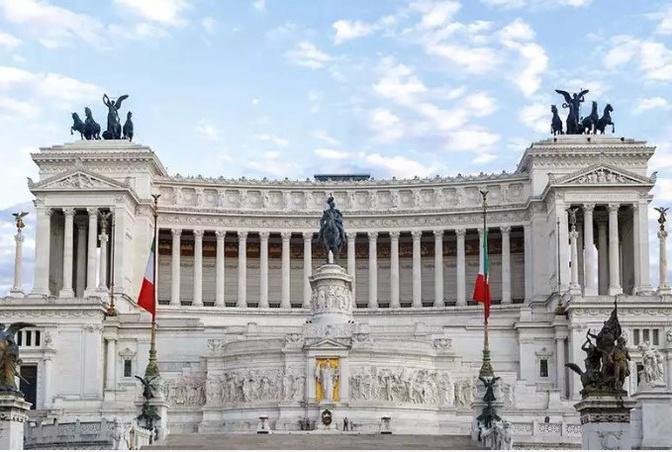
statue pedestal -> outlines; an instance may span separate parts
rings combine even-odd
[[[668,449],[672,448],[672,436],[670,433],[669,423],[672,418],[672,392],[668,391],[666,387],[655,387],[641,388],[638,392],[633,395],[636,405],[632,412],[631,437],[632,435],[632,447],[640,449]]]
[[[155,397],[149,401],[149,405],[154,408],[156,412],[160,417],[155,423],[155,427],[157,431],[156,441],[164,440],[167,436],[169,432],[168,425],[168,410],[169,406],[166,400],[162,397]],[[135,401],[136,411],[138,414],[142,413],[142,409],[144,402],[142,398]],[[155,435],[153,431],[151,435]],[[155,442],[153,438],[152,443]]]
[[[28,418],[27,413],[30,408],[31,404],[27,402],[18,393],[4,392],[0,394],[0,449],[5,450],[23,450],[24,442],[24,423]]]
[[[352,296],[352,277],[340,266],[336,264],[326,264],[319,267],[309,278],[312,290],[311,303],[311,311],[312,315],[311,320],[313,324],[345,324],[353,320],[353,314],[354,302]]]
[[[613,395],[589,395],[573,406],[579,411],[582,428],[582,449],[631,449],[630,415],[632,409],[635,405],[635,401],[625,396],[619,398]]]

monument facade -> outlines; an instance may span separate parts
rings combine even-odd
[[[129,421],[140,391],[135,377],[147,366],[151,318],[135,304],[153,235],[153,194],[158,194],[158,282],[157,343],[159,370],[166,383],[169,432],[255,432],[263,415],[272,431],[296,431],[317,423],[326,406],[338,427],[346,417],[353,431],[379,432],[383,417],[393,433],[469,434],[483,339],[482,306],[471,303],[470,296],[479,265],[484,234],[488,234],[492,304],[489,327],[492,364],[500,379],[495,393],[515,445],[581,444],[581,423],[574,406],[580,399],[581,377],[565,368],[567,362],[580,362],[587,332],[598,333],[618,296],[619,317],[631,359],[623,390],[632,395],[638,386],[637,365],[649,357],[642,343],[660,350],[669,386],[672,357],[672,296],[650,284],[649,215],[655,178],[647,168],[655,148],[642,141],[608,135],[561,135],[530,144],[512,172],[435,178],[278,181],[170,175],[153,149],[124,140],[90,140],[43,148],[31,156],[39,169],[39,180],[28,182],[35,199],[36,257],[33,288],[18,288],[2,300],[4,322],[29,321],[36,326],[21,331],[22,367],[36,367],[34,420],[59,423]],[[317,240],[320,218],[330,195],[342,214],[345,236],[329,236],[344,242],[331,263]],[[488,189],[488,230],[483,232],[480,189]],[[107,314],[113,296],[117,315]]]

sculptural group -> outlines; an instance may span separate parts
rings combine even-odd
[[[582,393],[584,397],[595,394],[613,394],[618,396],[622,395],[624,380],[629,374],[628,362],[630,357],[618,318],[616,304],[611,314],[597,335],[593,334],[590,330],[586,333],[586,339],[581,349],[586,353],[586,359],[584,360],[585,370],[581,370],[579,366],[572,362],[565,365],[580,376],[583,387]]]
[[[551,132],[553,135],[564,134],[598,134],[596,133],[604,134],[605,130],[608,125],[612,125],[612,134],[615,130],[611,116],[611,112],[613,112],[613,108],[609,103],[605,107],[601,117],[598,113],[598,103],[593,100],[590,114],[582,118],[580,110],[581,105],[585,100],[585,96],[590,90],[582,90],[578,93],[571,94],[566,91],[556,89],[555,91],[563,96],[565,101],[561,106],[569,110],[566,120],[566,126],[564,130],[556,105],[551,105],[552,118],[551,121]]]
[[[132,142],[134,128],[132,120],[132,113],[128,111],[126,121],[122,127],[118,111],[122,103],[129,95],[123,95],[114,100],[105,94],[103,96],[103,103],[108,108],[107,123],[107,129],[102,132],[102,138],[107,140],[112,139],[127,139]],[[85,119],[83,122],[77,112],[72,113],[73,124],[70,130],[71,136],[75,131],[80,133],[81,140],[101,140],[101,126],[93,118],[91,108],[85,107]]]

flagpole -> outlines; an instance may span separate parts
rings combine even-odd
[[[488,321],[488,316],[485,315],[486,304],[484,302],[484,339],[482,363],[479,373],[479,377],[494,377],[494,371],[491,364],[489,346]],[[487,198],[488,190],[480,190],[482,198],[482,204],[483,208],[482,212],[483,220],[483,243],[487,245],[487,235],[488,233],[486,220],[487,210]],[[488,249],[484,245],[483,252],[483,265],[485,265],[485,261],[487,258]]]
[[[156,275],[158,260],[158,239],[157,235],[158,231],[158,199],[161,194],[152,194],[154,201],[154,209],[153,213],[154,219],[153,242],[154,246],[154,255],[153,276],[152,276],[154,284],[154,312],[152,312],[151,337],[150,342],[149,360],[145,372],[145,377],[156,376],[160,375],[157,361],[156,340],[156,322],[155,317],[158,304],[156,283],[157,283]]]

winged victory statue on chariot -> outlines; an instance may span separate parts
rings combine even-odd
[[[564,101],[561,107],[569,110],[566,120],[566,126],[563,131],[563,123],[559,115],[556,105],[551,105],[552,120],[551,121],[551,132],[553,135],[564,134],[598,134],[596,133],[604,134],[607,126],[611,125],[613,134],[615,130],[614,125],[611,115],[613,108],[609,102],[605,107],[601,117],[598,113],[598,103],[593,100],[590,114],[583,118],[580,111],[581,105],[585,100],[585,96],[590,90],[582,90],[577,93],[570,94],[568,91],[555,89],[557,93],[563,96]]]

